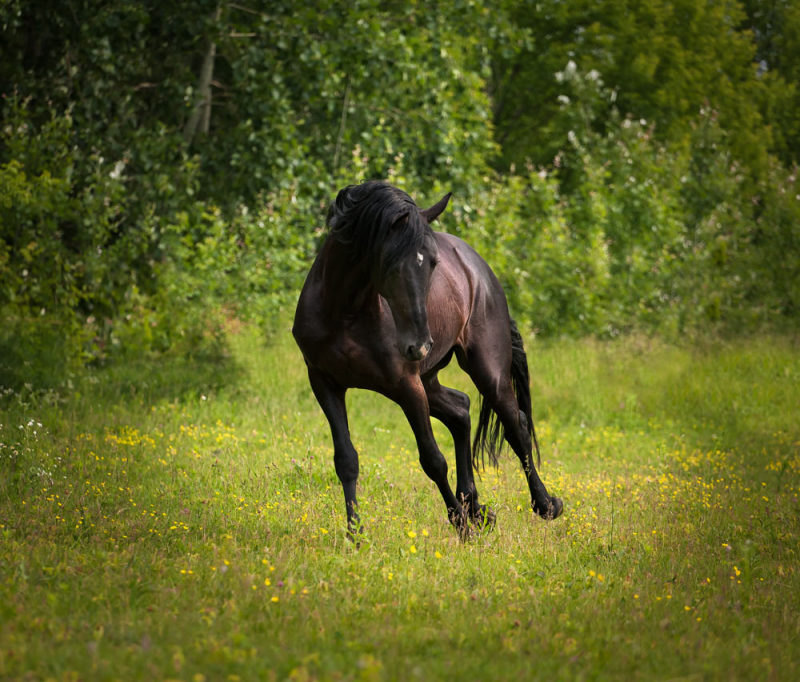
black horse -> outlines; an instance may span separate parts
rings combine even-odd
[[[558,517],[564,508],[560,498],[549,495],[534,466],[532,451],[539,453],[532,418],[527,361],[520,334],[510,316],[502,287],[485,261],[459,237],[432,231],[430,225],[446,207],[450,193],[429,209],[420,210],[406,193],[386,183],[373,181],[341,190],[327,215],[328,235],[308,275],[298,301],[292,332],[305,358],[311,387],[329,422],[333,440],[335,468],[344,490],[349,533],[354,534],[360,529],[355,487],[359,471],[358,455],[351,441],[345,403],[347,388],[371,389],[400,404],[415,434],[421,466],[438,487],[444,499],[450,521],[464,533],[470,520],[482,524],[494,524],[495,512],[479,503],[472,470],[482,452],[487,451],[495,462],[502,434],[522,463],[530,491],[533,510],[546,520]],[[437,376],[454,355],[482,395],[475,441],[470,448],[469,396],[440,384]],[[454,436],[457,474],[456,495],[448,483],[446,461],[433,437],[430,416],[441,420]]]

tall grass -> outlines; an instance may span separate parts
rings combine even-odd
[[[800,570],[797,563],[800,478],[800,359],[796,339],[777,337],[676,346],[645,340],[527,342],[545,484],[565,499],[565,516],[548,524],[533,516],[519,466],[510,455],[480,474],[477,487],[498,514],[497,528],[462,543],[447,522],[443,502],[419,466],[411,433],[398,407],[373,393],[348,393],[351,429],[361,457],[360,502],[367,533],[359,549],[346,540],[343,497],[333,469],[328,427],[308,388],[302,360],[286,333],[266,347],[247,329],[231,337],[232,356],[203,363],[145,362],[85,377],[67,394],[5,393],[0,427],[0,677],[12,679],[354,680],[465,679],[797,679],[800,674]],[[467,377],[450,367],[442,382],[471,390]],[[435,425],[443,452],[451,453],[448,433]]]

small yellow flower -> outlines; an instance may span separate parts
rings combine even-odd
[[[271,581],[270,578],[265,578],[264,583],[265,586],[269,586],[271,585]]]
[[[412,544],[409,549],[409,550],[411,554],[415,554],[417,551],[416,547]]]
[[[442,558],[442,554],[437,550],[436,552],[435,550],[435,558],[440,559]]]
[[[279,597],[278,596],[274,596],[271,598],[271,602],[276,603],[280,602],[279,601]]]
[[[416,532],[412,530],[411,530],[407,532],[408,536],[408,537],[412,539],[416,537]]]

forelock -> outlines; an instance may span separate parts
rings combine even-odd
[[[383,273],[395,266],[400,259],[409,252],[416,252],[423,246],[425,235],[431,231],[427,223],[422,217],[417,206],[407,193],[385,182],[371,181],[363,184],[350,186],[340,191],[328,212],[327,222],[332,238],[350,249],[354,260],[368,259],[373,274]]]

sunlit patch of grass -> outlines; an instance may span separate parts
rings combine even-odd
[[[354,442],[362,455],[359,496],[365,529],[359,548],[346,539],[342,493],[333,468],[328,428],[307,387],[301,360],[288,340],[266,351],[244,334],[233,341],[239,370],[231,384],[153,399],[104,386],[100,404],[82,395],[41,403],[6,398],[0,441],[0,676],[11,678],[250,678],[439,679],[464,673],[491,679],[530,676],[531,662],[546,677],[658,677],[795,678],[800,663],[793,643],[800,632],[797,559],[800,477],[798,355],[782,338],[685,350],[642,341],[528,343],[545,483],[566,502],[564,517],[547,524],[533,515],[518,462],[509,455],[477,477],[481,499],[498,511],[497,527],[462,542],[447,521],[443,502],[419,465],[412,434],[396,405],[363,392],[347,396]],[[470,392],[469,381],[456,369],[447,369],[443,382]],[[434,429],[454,472],[450,435],[438,424]],[[701,390],[714,385],[708,404],[702,406]]]

